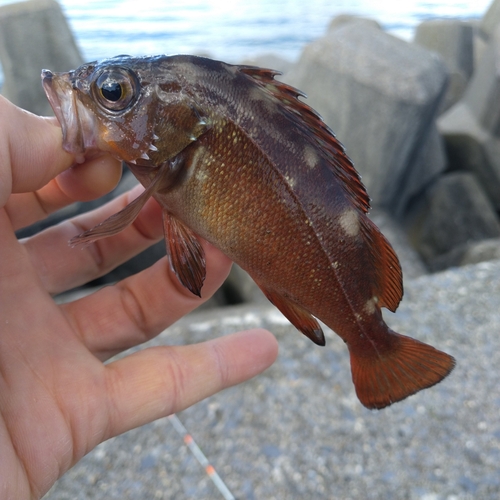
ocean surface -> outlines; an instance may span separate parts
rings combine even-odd
[[[189,53],[206,55],[234,63],[264,53],[275,53],[290,60],[297,59],[304,45],[322,35],[333,17],[344,12],[377,19],[386,31],[408,40],[412,38],[415,27],[423,20],[439,18],[479,19],[485,12],[492,0],[265,0],[148,0],[144,2],[135,0],[60,0],[85,59],[92,60],[123,54],[131,55]],[[0,0],[0,5],[12,3],[12,0]]]

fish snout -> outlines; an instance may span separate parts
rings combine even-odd
[[[56,117],[60,124],[62,130],[63,140],[63,148],[68,152],[74,155],[77,163],[81,163],[85,160],[86,144],[85,146],[84,136],[79,117],[78,107],[75,101],[75,95],[71,72],[67,73],[53,73],[51,70],[43,69],[41,74],[42,84],[47,97]]]

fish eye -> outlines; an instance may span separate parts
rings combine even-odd
[[[117,112],[126,110],[136,99],[138,95],[138,80],[134,73],[124,68],[112,68],[112,69],[101,72],[93,82],[92,89],[94,97],[102,107],[108,110]]]

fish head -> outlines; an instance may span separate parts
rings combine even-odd
[[[167,68],[159,74],[161,57],[137,58],[118,56],[111,59],[84,64],[74,71],[54,73],[49,70],[42,70],[42,83],[48,99],[62,128],[64,149],[74,155],[78,163],[98,151],[108,152],[120,160],[143,166],[156,166],[175,155],[207,129],[207,121],[180,89],[176,75],[170,75]]]

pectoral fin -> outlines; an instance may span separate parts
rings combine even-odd
[[[153,180],[144,192],[130,203],[123,209],[92,228],[71,239],[69,243],[72,247],[89,244],[97,240],[114,235],[120,232],[132,223],[138,215],[142,208],[154,192],[161,178],[160,172]]]
[[[321,327],[316,319],[311,314],[301,307],[273,291],[268,290],[264,287],[259,285],[266,296],[283,314],[294,326],[316,344],[322,346],[326,345],[325,338]]]
[[[167,253],[170,259],[171,268],[179,280],[181,284],[197,296],[201,297],[201,290],[206,274],[205,256],[203,249],[196,236],[192,231],[173,216],[164,211],[163,216],[164,231]]]

